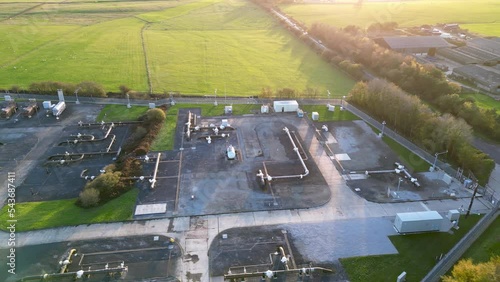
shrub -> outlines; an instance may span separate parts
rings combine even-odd
[[[88,188],[81,192],[78,199],[80,206],[87,208],[96,206],[99,204],[100,198],[99,196],[100,194],[98,190],[94,188]]]
[[[145,147],[141,146],[137,147],[134,151],[134,154],[137,156],[141,156],[146,155],[148,151]]]
[[[160,109],[156,108],[155,108],[147,111],[145,115],[145,120],[147,123],[154,124],[163,122],[166,118],[166,115],[164,111]]]
[[[119,195],[119,191],[122,185],[120,185],[120,180],[121,172],[108,172],[103,174],[102,174],[97,177],[91,182],[87,183],[84,189],[84,191],[88,189],[95,189],[99,191],[101,200],[106,201],[115,197]]]

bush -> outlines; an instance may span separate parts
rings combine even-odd
[[[166,117],[166,115],[164,111],[160,109],[156,108],[148,110],[145,114],[145,121],[150,124],[156,124],[165,121]]]
[[[107,172],[96,177],[93,181],[86,184],[84,191],[88,189],[95,189],[99,191],[101,200],[106,201],[111,199],[119,195],[121,191],[120,191],[123,185],[119,185],[120,181],[121,172]]]
[[[145,147],[141,146],[137,147],[134,151],[134,154],[137,156],[141,156],[146,155],[148,151]]]
[[[122,160],[120,160],[117,164],[117,169],[122,172],[122,177],[133,177],[140,176],[142,172],[141,162],[133,157],[127,157]]]
[[[80,206],[87,208],[96,206],[99,204],[100,198],[99,196],[100,194],[98,190],[94,188],[88,188],[81,192],[78,199]]]

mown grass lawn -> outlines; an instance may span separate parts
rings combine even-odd
[[[496,219],[488,228],[469,248],[462,257],[462,259],[471,258],[475,263],[484,262],[488,261],[492,256],[500,256],[500,217],[497,217]]]
[[[446,254],[479,220],[482,216],[472,215],[466,219],[462,216],[459,225],[459,230],[453,230],[453,234],[437,232],[432,233],[392,236],[389,238],[400,254],[394,255],[388,255],[361,257],[347,258],[340,259],[342,265],[348,274],[349,280],[354,282],[358,281],[362,282],[369,281],[395,281],[399,274],[406,270],[407,274],[407,282],[420,281],[432,268],[437,262],[436,258],[442,254]]]
[[[396,22],[401,26],[419,26],[425,24],[448,23],[458,23],[471,31],[481,33],[485,35],[500,35],[500,29],[496,28],[499,14],[500,14],[500,7],[497,2],[488,0],[477,0],[473,1],[459,0],[445,0],[441,1],[425,0],[419,0],[417,1],[392,1],[384,2],[352,1],[352,4],[283,4],[279,6],[283,11],[300,21],[310,25],[315,22],[321,22],[341,27],[349,25],[356,25],[365,28],[373,23],[380,22]],[[360,5],[353,5],[356,3],[363,3]]]
[[[66,226],[71,226],[83,224],[123,221],[132,219],[133,211],[139,190],[134,188],[130,191],[117,198],[112,200],[101,206],[88,209],[81,208],[75,205],[76,199],[57,200],[41,202],[33,202],[17,203],[15,206],[16,231],[25,231]],[[0,213],[0,229],[5,231],[7,227],[8,213],[8,206],[4,206]]]
[[[97,117],[95,122],[100,122],[104,120],[105,122],[112,121],[135,121],[143,114],[149,109],[145,106],[134,106],[129,109],[124,105],[106,105],[101,111]]]
[[[174,140],[177,122],[177,118],[178,110],[182,108],[200,108],[202,117],[213,116],[222,116],[224,113],[224,109],[225,105],[221,104],[215,106],[212,104],[176,104],[175,106],[171,107],[167,110],[167,117],[165,123],[157,137],[151,146],[150,151],[161,151],[174,149]],[[233,104],[233,115],[238,115],[251,114],[260,111],[260,105],[254,104]]]

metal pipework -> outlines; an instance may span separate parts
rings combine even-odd
[[[106,150],[106,152],[109,152],[111,148],[115,141],[116,137],[117,136],[113,134],[111,140],[110,144],[109,145]]]
[[[304,173],[303,174],[293,175],[277,176],[273,176],[267,175],[267,178],[270,182],[273,178],[276,179],[295,178],[299,178],[301,179],[309,174],[309,171],[300,154],[299,150],[296,145],[287,127],[282,128],[287,134],[291,142],[293,147],[293,151],[296,152],[297,155],[304,169]]]
[[[190,140],[191,128],[191,120],[192,114],[189,110],[188,115],[188,120],[186,124],[186,137],[188,141]]]
[[[81,120],[79,123],[78,121],[78,126],[82,127],[101,126],[105,125],[109,125],[113,124],[114,126],[118,126],[136,124],[140,124],[143,122],[141,121],[133,121],[119,122],[121,121],[115,122],[110,122],[92,123],[83,123]]]
[[[32,281],[51,280],[51,278],[72,277],[76,280],[75,278],[83,277],[84,275],[99,274],[109,274],[118,272],[122,273],[128,271],[128,267],[120,263],[120,266],[114,267],[110,267],[103,269],[90,270],[84,271],[82,270],[74,272],[57,273],[47,274],[32,276],[25,277],[18,281]]]
[[[285,253],[284,249],[281,245],[279,248],[279,249],[282,256],[282,259],[281,260],[285,266],[285,269],[289,271],[288,260]]]
[[[270,278],[274,275],[281,274],[287,274],[296,273],[300,275],[307,275],[313,272],[317,271],[321,271],[324,273],[333,273],[333,270],[321,267],[307,267],[309,268],[304,268],[284,270],[270,270],[263,272],[240,273],[236,274],[229,273],[224,275],[224,280],[240,279],[243,278],[259,277],[263,278],[264,277]]]
[[[159,164],[160,160],[161,153],[158,153],[158,154],[155,167],[154,173],[152,179],[150,179],[151,185],[151,189],[154,189],[156,182],[156,178]]]
[[[103,139],[106,139],[110,133],[114,126],[114,123],[111,123],[111,124]]]

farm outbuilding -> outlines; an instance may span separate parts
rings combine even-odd
[[[479,65],[466,65],[461,67],[455,68],[453,71],[453,76],[463,79],[467,80],[475,84],[479,88],[492,93],[496,94],[500,94],[500,71],[495,68],[484,67]]]
[[[394,222],[394,226],[399,233],[411,233],[422,232],[439,231],[440,229],[443,218],[438,212],[434,211],[426,211],[422,212],[398,213]]]
[[[299,110],[299,105],[297,101],[295,100],[287,100],[283,101],[274,101],[273,107],[275,112],[297,112],[298,108]]]
[[[415,54],[420,53],[426,53],[429,55],[434,56],[437,50],[437,49],[448,48],[453,46],[445,40],[439,36],[408,36],[406,37],[384,37],[376,39],[375,38],[375,42],[380,45],[398,52]]]

